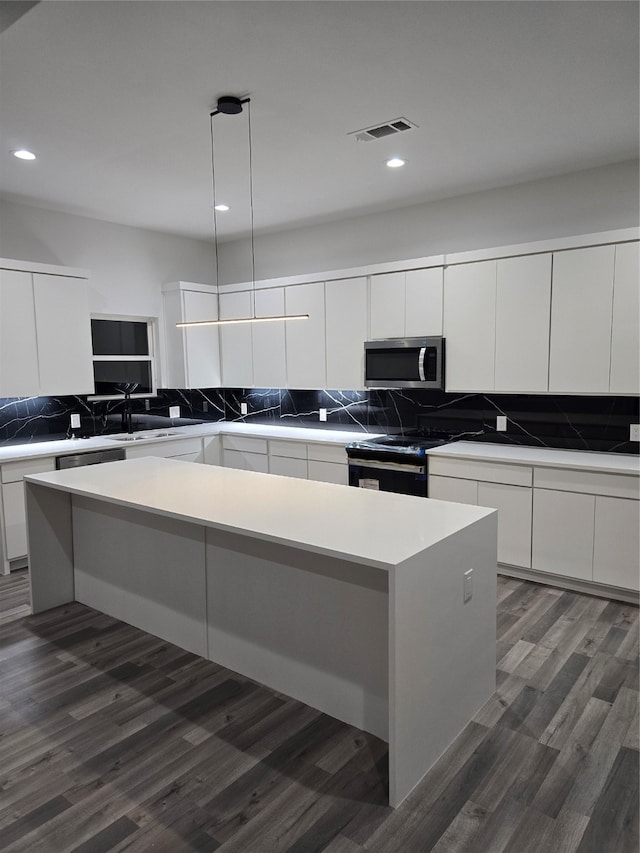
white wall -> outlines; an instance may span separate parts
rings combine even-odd
[[[212,284],[215,276],[215,264],[212,243],[141,229],[5,201],[0,203],[0,257],[83,268],[90,271],[91,311],[95,313],[110,313],[161,317],[161,285],[168,281],[184,280]]]
[[[405,208],[255,237],[256,280],[316,272],[484,248],[633,227],[639,225],[638,164],[637,160]],[[248,241],[223,243],[220,252],[220,282],[227,283],[246,281],[250,255]],[[256,225],[259,226],[259,208],[256,204]]]

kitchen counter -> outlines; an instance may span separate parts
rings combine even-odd
[[[32,604],[34,613],[75,600],[127,622],[295,698],[389,742],[390,805],[398,806],[495,690],[496,510],[252,472],[149,457],[25,477]],[[462,583],[471,569],[471,583]]]
[[[428,455],[433,456],[480,461],[508,463],[540,467],[552,467],[609,473],[640,475],[640,456],[631,454],[603,453],[591,451],[569,450],[559,449],[459,441],[446,445],[427,450]]]
[[[181,427],[167,427],[156,430],[144,430],[133,434],[149,436],[143,442],[119,441],[117,436],[106,437],[100,436],[90,438],[35,442],[0,447],[0,463],[43,457],[51,457],[86,452],[99,449],[133,446],[158,441],[168,441],[182,437],[192,437],[222,434],[233,434],[305,442],[316,442],[324,444],[344,445],[365,435],[369,438],[381,435],[381,433],[363,433],[362,431],[247,424],[221,421]]]

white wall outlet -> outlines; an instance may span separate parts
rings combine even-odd
[[[203,401],[203,412],[207,413],[209,409],[209,405],[207,400]]]
[[[79,429],[81,425],[80,416],[79,414],[71,414],[70,419],[70,425],[71,429]]]
[[[468,602],[472,597],[473,593],[473,583],[472,579],[473,573],[473,569],[468,569],[464,574],[464,603]]]
[[[630,424],[630,434],[629,441],[640,442],[640,424]]]
[[[148,398],[144,400],[145,407],[145,411],[149,411],[150,409],[150,402]]]
[[[327,422],[327,409],[325,408],[319,408],[319,420],[323,422]]]
[[[500,415],[496,417],[496,431],[507,431],[507,417]]]
[[[180,418],[180,406],[170,406],[169,409],[169,417],[172,419]]]
[[[240,405],[240,411],[241,415],[247,415],[248,413],[248,406],[246,402],[242,402]]]

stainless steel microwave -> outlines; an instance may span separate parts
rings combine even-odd
[[[371,341],[365,342],[365,387],[444,389],[444,372],[445,340],[441,337],[414,337]]]

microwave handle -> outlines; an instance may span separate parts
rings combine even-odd
[[[426,347],[422,347],[419,351],[418,360],[418,372],[420,381],[424,382],[425,380],[424,363],[425,361]]]

